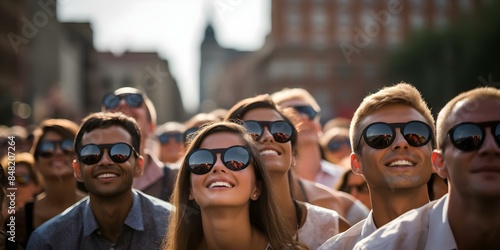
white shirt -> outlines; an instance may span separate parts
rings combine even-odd
[[[345,170],[341,167],[325,160],[321,160],[321,168],[320,172],[316,175],[315,180],[317,182],[327,186],[327,187],[332,188],[337,185],[344,171]]]
[[[396,249],[405,249],[444,250],[457,249],[456,243],[450,227],[447,213],[449,200],[448,195],[444,195],[441,199],[432,202],[417,209],[411,210],[385,225],[375,232],[359,242],[355,245],[354,249],[381,249],[385,250]]]
[[[352,249],[357,242],[358,242],[372,233],[377,229],[374,223],[372,210],[370,211],[367,218],[357,223],[344,232],[337,235],[331,238],[318,248],[318,250],[345,249]]]
[[[333,210],[324,208],[310,204],[305,202],[307,210],[307,216],[304,225],[299,229],[298,234],[298,241],[304,244],[311,249],[317,249],[321,245],[327,240],[333,236],[339,233],[339,216],[337,212]]]

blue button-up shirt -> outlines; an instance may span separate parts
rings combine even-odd
[[[102,236],[99,226],[91,209],[88,197],[83,199],[60,214],[46,222],[36,229],[31,235],[26,249],[139,249],[158,249],[166,233],[167,225],[167,221],[173,206],[168,203],[138,191],[134,189],[133,194],[133,203],[130,211],[126,218],[121,232],[116,243],[111,242]]]

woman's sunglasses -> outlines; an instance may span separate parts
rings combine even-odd
[[[56,141],[41,141],[38,145],[37,150],[37,154],[42,157],[47,158],[51,157],[55,154],[57,146],[58,146],[65,155],[68,155],[74,152],[74,149],[73,140],[69,139],[62,139],[64,140]]]
[[[127,161],[130,157],[133,152],[137,156],[139,155],[135,149],[131,146],[129,144],[120,142],[121,143],[109,144],[88,144],[83,146],[80,150],[78,155],[79,161],[87,165],[92,165],[98,163],[101,159],[104,153],[103,150],[108,148],[108,155],[113,162],[118,163],[123,163]]]
[[[420,121],[412,121],[405,123],[390,123],[378,122],[370,124],[363,130],[362,135],[359,140],[357,146],[358,148],[363,137],[367,145],[375,149],[383,149],[389,147],[394,142],[396,135],[395,128],[400,128],[400,132],[408,143],[410,145],[414,147],[421,147],[427,144],[432,138],[432,128],[427,124]]]
[[[275,141],[281,143],[285,143],[291,140],[294,134],[293,125],[286,121],[279,121],[269,122],[249,120],[248,121],[244,121],[244,125],[248,131],[256,141],[260,140],[263,135],[264,131],[264,127],[266,127],[272,135]]]
[[[312,120],[317,117],[318,113],[315,109],[308,105],[300,105],[296,106],[290,106],[298,112],[306,115],[309,119],[310,120]]]
[[[176,143],[180,143],[183,142],[183,137],[182,133],[178,132],[169,132],[165,133],[162,133],[162,134],[158,136],[158,139],[161,144],[166,144],[172,141]]]
[[[118,105],[121,100],[124,99],[126,104],[131,108],[137,108],[141,106],[144,101],[143,95],[135,93],[116,95],[114,93],[110,93],[106,95],[105,95],[102,101],[102,105],[104,106],[106,110],[115,109]]]
[[[453,145],[460,150],[468,152],[478,150],[482,145],[485,139],[486,135],[485,127],[491,127],[491,131],[494,139],[500,148],[500,121],[491,121],[489,122],[483,122],[479,123],[467,122],[458,124],[449,130],[448,134]]]
[[[210,172],[214,166],[217,159],[217,154],[221,154],[221,159],[225,167],[233,171],[239,171],[244,169],[250,164],[252,157],[249,149],[243,146],[233,146],[228,148],[210,149],[197,149],[193,151],[187,155],[186,159],[187,166],[190,172],[197,175],[202,175],[206,174]]]
[[[331,140],[327,145],[327,149],[332,152],[335,152],[341,149],[342,145],[344,145],[350,148],[350,144],[351,146],[349,139],[344,139],[346,140]]]

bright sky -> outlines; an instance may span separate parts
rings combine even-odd
[[[200,47],[203,36],[208,14],[212,12],[217,40],[222,46],[244,50],[258,50],[262,45],[266,36],[270,31],[271,0],[104,0],[58,0],[58,19],[63,22],[90,22],[94,35],[94,45],[97,51],[109,51],[119,53],[126,50],[135,52],[156,50],[161,57],[169,61],[170,69],[178,82],[185,108],[189,112],[195,111],[199,103],[199,73]]]

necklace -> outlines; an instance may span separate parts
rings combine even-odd
[[[296,213],[297,225],[297,234],[296,232],[297,241],[299,241],[299,235],[298,230],[299,232],[300,225],[302,218],[302,214],[300,206],[296,200],[294,199],[293,201]]]

